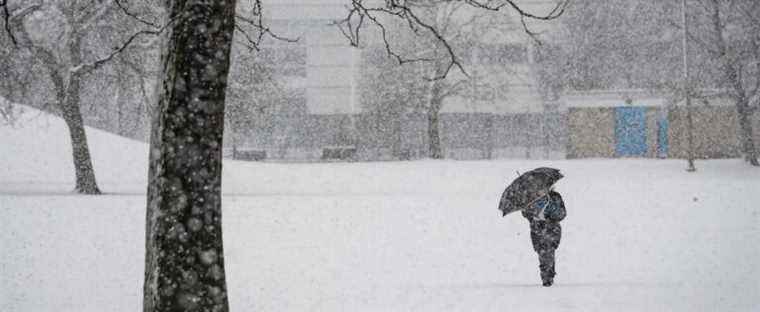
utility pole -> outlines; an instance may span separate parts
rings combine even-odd
[[[686,0],[682,0],[682,12],[683,34],[683,57],[684,79],[684,89],[686,113],[687,117],[688,153],[687,157],[688,163],[687,172],[695,172],[696,170],[694,163],[694,149],[693,126],[693,121],[691,107],[691,101],[690,97],[691,89],[689,86],[689,82],[687,36],[688,33],[687,12]]]

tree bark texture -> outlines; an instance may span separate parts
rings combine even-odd
[[[146,230],[146,254],[144,296],[144,312],[180,311],[229,311],[228,304],[223,252],[221,202],[222,149],[225,92],[229,66],[236,0],[176,0],[167,2],[173,22],[162,50],[163,77],[151,135],[151,143]]]
[[[15,27],[22,29],[19,33],[24,44],[37,59],[41,61],[47,69],[54,87],[56,104],[69,131],[72,148],[72,158],[75,170],[76,185],[75,192],[86,194],[101,194],[97,184],[88,145],[83,119],[80,108],[80,90],[82,73],[71,69],[70,64],[81,64],[82,60],[81,49],[81,37],[76,28],[71,29],[71,39],[66,45],[66,52],[68,52],[69,62],[64,62],[51,51],[44,47],[34,44],[26,30],[21,25],[22,20],[20,16]],[[39,9],[39,6],[33,6],[19,15],[24,16]],[[75,28],[75,24],[70,24]]]
[[[757,148],[756,148],[753,135],[754,133],[752,122],[750,118],[752,114],[749,105],[745,99],[742,103],[737,103],[737,111],[739,119],[741,141],[744,152],[745,160],[754,166],[760,166],[760,162],[758,161]]]
[[[73,161],[75,169],[76,181],[76,191],[85,194],[99,194],[101,193],[97,185],[93,166],[87,141],[83,118],[81,113],[80,104],[81,73],[75,72],[71,72],[64,96],[64,98],[58,98],[61,108],[62,116],[69,130],[72,146]],[[81,53],[81,39],[78,34],[73,34],[71,40],[68,44],[69,52],[72,64],[81,64],[82,60]]]
[[[72,75],[69,82],[66,99],[61,102],[61,109],[63,118],[69,130],[72,146],[72,153],[75,170],[76,180],[76,186],[75,190],[79,193],[88,194],[99,194],[101,193],[97,185],[95,174],[90,154],[82,115],[80,110],[79,101],[80,77]]]

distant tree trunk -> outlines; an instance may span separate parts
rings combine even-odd
[[[428,120],[428,140],[429,144],[428,157],[435,159],[442,159],[443,157],[440,135],[440,111],[442,107],[442,102],[441,93],[442,83],[439,81],[433,81],[431,88],[431,96],[430,96],[427,114]]]
[[[234,120],[230,120],[228,125],[228,134],[230,141],[231,146],[232,144],[232,158],[233,160],[237,159],[237,135],[236,131],[239,127],[236,126]]]
[[[72,158],[75,170],[76,185],[74,191],[84,194],[101,194],[97,184],[88,145],[83,119],[80,108],[80,97],[81,73],[71,70],[70,66],[59,63],[59,59],[50,51],[40,46],[35,46],[24,28],[20,33],[22,41],[29,49],[44,65],[48,70],[55,92],[55,98],[62,117],[69,131],[72,148]],[[73,35],[66,48],[68,50],[71,64],[81,64],[81,38],[77,35]],[[34,6],[19,15],[25,15],[38,10],[39,6]],[[68,85],[65,81],[68,76]],[[75,33],[76,29],[71,30]],[[20,18],[17,23],[21,22]]]
[[[403,114],[402,109],[400,105],[395,105],[390,108],[390,112],[388,116],[392,133],[391,152],[393,157],[398,160],[409,160],[404,150],[403,137],[403,133],[402,120]]]
[[[732,64],[727,64],[725,68],[727,77],[735,93],[734,98],[736,105],[739,122],[740,138],[745,161],[749,162],[753,166],[760,166],[754,141],[753,126],[750,118],[752,113],[746,93],[746,92],[739,78],[737,70]]]
[[[745,160],[754,166],[760,166],[753,136],[754,134],[752,122],[750,118],[751,116],[751,109],[746,99],[737,104],[737,111],[739,119],[740,130],[740,134]]]
[[[122,94],[121,88],[126,85],[125,80],[122,75],[117,75],[116,79],[119,86],[115,90],[115,98],[117,114],[116,115],[116,134],[129,137],[131,135],[125,131],[122,122],[124,114],[124,106],[123,104],[124,100]]]
[[[494,145],[495,145],[494,138],[494,115],[490,113],[486,117],[485,123],[486,121],[485,130],[486,132],[484,146],[485,153],[484,158],[487,159],[493,159]]]
[[[80,77],[73,75],[69,80],[69,84],[66,90],[66,98],[61,103],[62,116],[69,130],[72,146],[72,150],[76,179],[76,191],[85,194],[99,194],[101,193],[97,185],[88,145],[84,125],[83,118],[80,110],[79,101]]]
[[[65,86],[65,99],[59,99],[62,116],[69,130],[72,146],[72,150],[76,179],[76,185],[75,190],[80,193],[87,194],[99,194],[101,193],[97,185],[86,136],[83,119],[80,108],[80,100],[81,74],[72,72],[69,75],[68,85]],[[74,34],[68,44],[68,48],[72,64],[81,64],[82,60],[80,47],[81,39],[78,34]]]
[[[724,38],[724,27],[721,21],[720,4],[716,1],[712,1],[712,27],[716,33],[718,53],[719,59],[724,62],[723,66],[724,74],[734,93],[733,97],[736,105],[740,129],[740,139],[745,160],[754,166],[760,166],[754,142],[752,123],[750,119],[752,111],[749,105],[747,91],[743,85],[739,75],[739,71],[731,59],[727,59],[728,50],[728,46]]]
[[[224,105],[236,2],[232,0],[213,0],[201,1],[176,0],[168,1],[169,15],[178,18],[172,25],[162,49],[163,78],[151,136],[151,141],[146,232],[146,255],[144,293],[144,312],[175,311],[216,311],[225,312],[229,310],[224,266],[222,231],[221,198],[222,150],[224,122]]]

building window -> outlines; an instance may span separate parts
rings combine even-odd
[[[527,49],[524,45],[516,44],[483,44],[479,46],[477,62],[481,65],[493,65],[516,64],[527,63]]]
[[[307,50],[306,46],[295,44],[287,45],[283,44],[262,48],[258,54],[269,63],[274,65],[275,71],[277,74],[288,77],[306,77],[307,54]]]

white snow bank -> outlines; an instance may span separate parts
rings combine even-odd
[[[582,160],[574,161],[428,161],[373,163],[287,164],[226,162],[224,177],[225,248],[231,311],[758,311],[760,307],[760,269],[756,266],[760,255],[760,171],[735,160],[698,162],[698,173],[685,173],[685,162],[671,160]],[[59,119],[42,115],[19,124],[20,128],[0,127],[0,247],[0,311],[137,311],[141,310],[147,146],[88,128],[98,178],[108,196],[81,196],[68,193],[73,186],[67,134]],[[558,256],[556,285],[548,289],[540,286],[537,258],[530,244],[527,222],[516,213],[502,219],[495,206],[505,185],[520,171],[546,165],[560,168],[566,176],[557,186],[569,208]]]
[[[75,178],[70,136],[64,121],[58,117],[24,106],[23,112],[12,126],[8,125],[0,126],[0,140],[2,148],[0,155],[0,189],[6,191],[67,193],[73,191]],[[86,127],[86,133],[97,180],[103,191],[108,192],[122,189],[126,183],[133,187],[129,190],[143,192],[147,174],[147,162],[148,148],[147,144],[122,137],[96,129]]]

